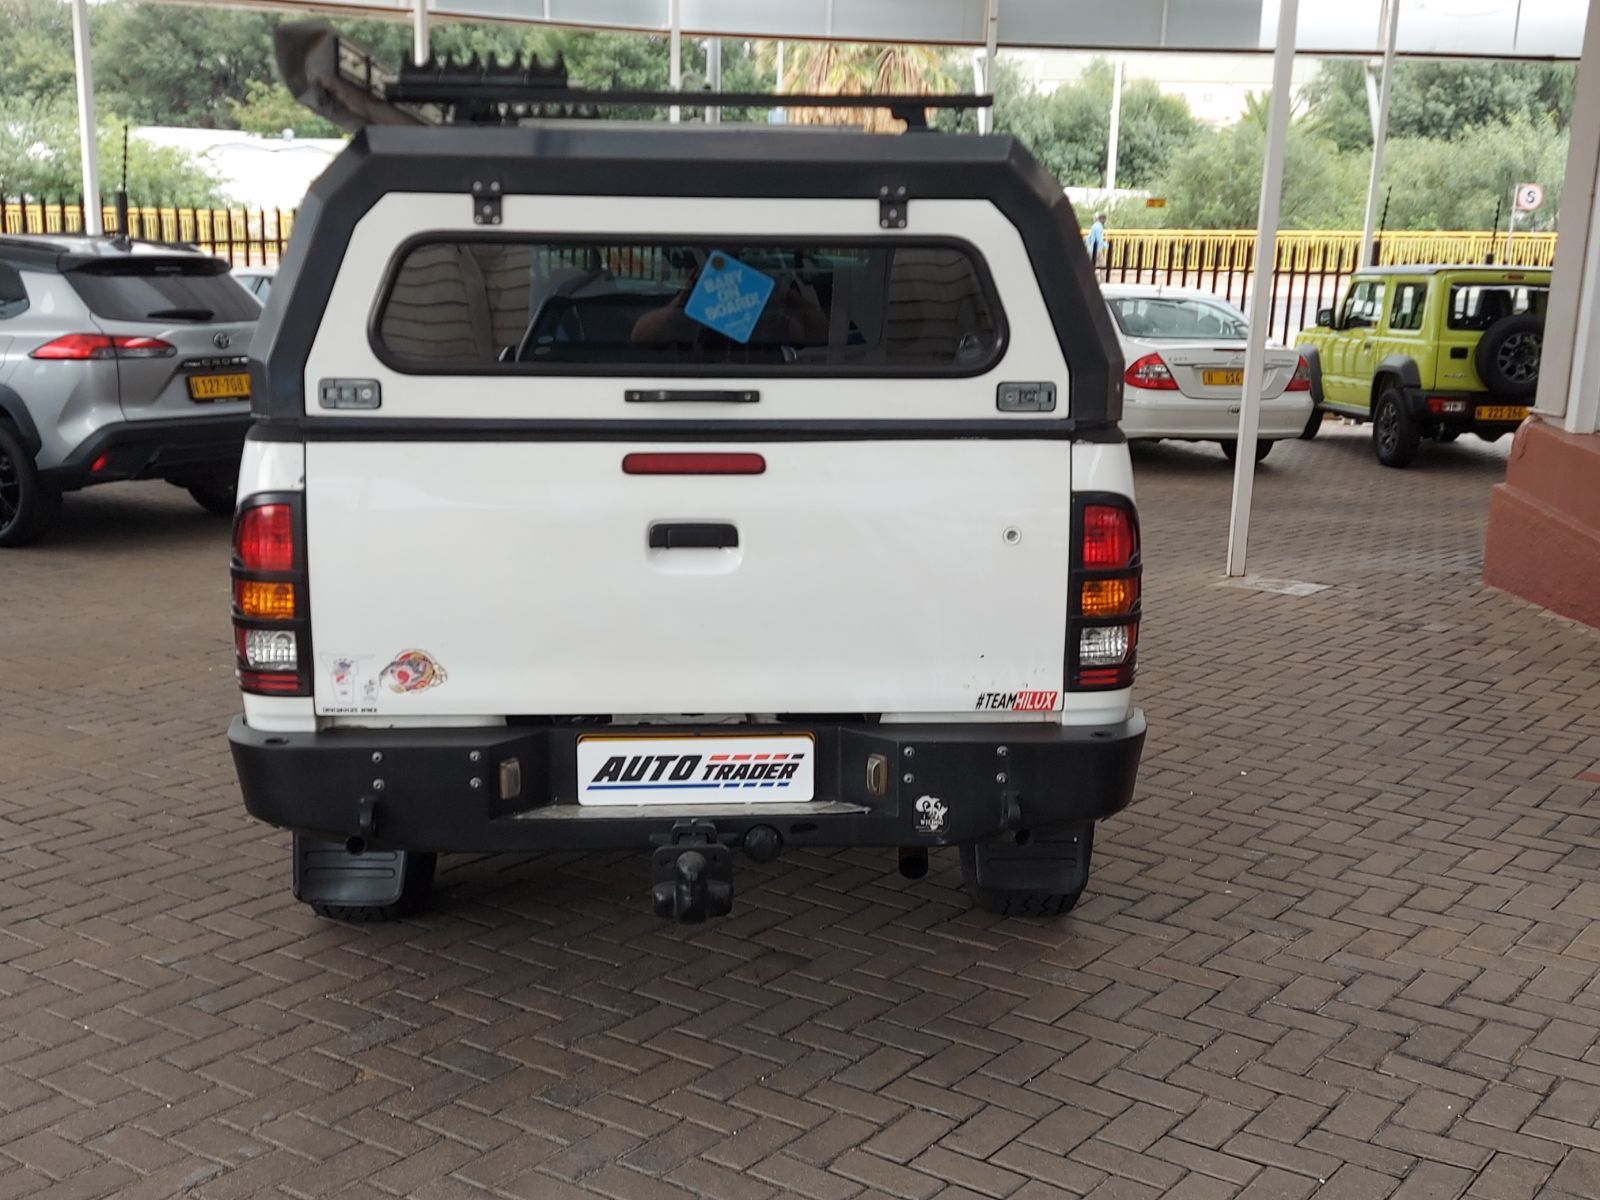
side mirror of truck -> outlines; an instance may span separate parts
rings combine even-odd
[[[1333,328],[1334,324],[1334,311],[1331,307],[1318,310],[1316,318],[1316,326],[1324,328]]]

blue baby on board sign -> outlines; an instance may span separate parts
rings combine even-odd
[[[684,312],[688,317],[741,344],[747,343],[775,286],[770,277],[719,251],[712,251],[685,305]]]

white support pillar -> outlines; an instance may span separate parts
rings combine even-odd
[[[706,41],[706,84],[710,91],[718,94],[722,89],[721,53],[722,45],[722,38],[713,36]],[[707,124],[720,123],[721,109],[715,105],[708,105],[705,109],[705,120]]]
[[[681,88],[682,81],[681,58],[681,0],[668,0],[669,52],[669,89],[677,93]],[[669,121],[675,123],[681,121],[681,110],[677,104],[669,107]]]
[[[1394,70],[1398,20],[1401,0],[1385,0],[1384,21],[1384,52],[1378,102],[1373,121],[1374,144],[1366,203],[1359,266],[1370,265],[1385,148]]]
[[[1120,137],[1120,119],[1124,70],[1124,62],[1119,58],[1114,65],[1112,100],[1109,117],[1109,130],[1107,150],[1107,166],[1105,186],[1108,193],[1113,192],[1116,188],[1119,143]],[[1108,195],[1107,204],[1111,201]]]
[[[999,10],[1000,0],[985,0],[985,45],[975,65],[979,68],[975,73],[975,90],[980,94],[993,97],[999,24]],[[994,111],[992,107],[976,109],[976,126],[979,134],[992,134],[994,127]]]
[[[100,236],[104,231],[99,186],[97,131],[87,5],[87,0],[72,0],[72,15],[82,179],[82,189],[85,230],[90,236]]]
[[[412,0],[413,14],[413,61],[418,65],[424,65],[430,57],[429,14],[426,0]]]
[[[1249,326],[1235,464],[1235,473],[1226,572],[1231,577],[1245,576],[1261,401],[1265,370],[1265,350],[1274,299],[1272,278],[1280,211],[1299,0],[1280,0],[1272,89],[1259,206],[1254,271],[1250,293]]]
[[[1535,411],[1574,434],[1600,431],[1600,0],[1591,0],[1576,82],[1567,166],[1558,218],[1559,231],[1543,341]]]

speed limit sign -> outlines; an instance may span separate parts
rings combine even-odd
[[[1514,194],[1514,201],[1516,209],[1520,211],[1529,212],[1536,210],[1540,207],[1544,198],[1543,188],[1538,183],[1517,183]]]

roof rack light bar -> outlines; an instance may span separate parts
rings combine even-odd
[[[928,108],[964,110],[991,106],[992,96],[967,94],[827,94],[744,92],[682,92],[647,90],[594,90],[570,84],[562,61],[547,65],[535,61],[525,66],[519,59],[503,66],[491,55],[484,63],[476,59],[402,65],[398,77],[385,85],[385,96],[393,102],[431,104],[454,109],[458,120],[493,119],[502,106],[562,107],[581,111],[626,106],[664,107],[710,107],[883,109],[912,126],[925,126]]]
[[[928,109],[970,110],[992,106],[992,96],[967,94],[881,94],[837,95],[587,89],[570,83],[563,60],[548,64],[519,57],[504,65],[494,57],[401,64],[398,74],[380,67],[371,55],[320,21],[281,25],[274,35],[279,68],[290,91],[311,110],[352,132],[370,124],[513,124],[527,116],[595,117],[604,109],[623,107],[707,107],[884,109],[913,128],[926,127]]]

